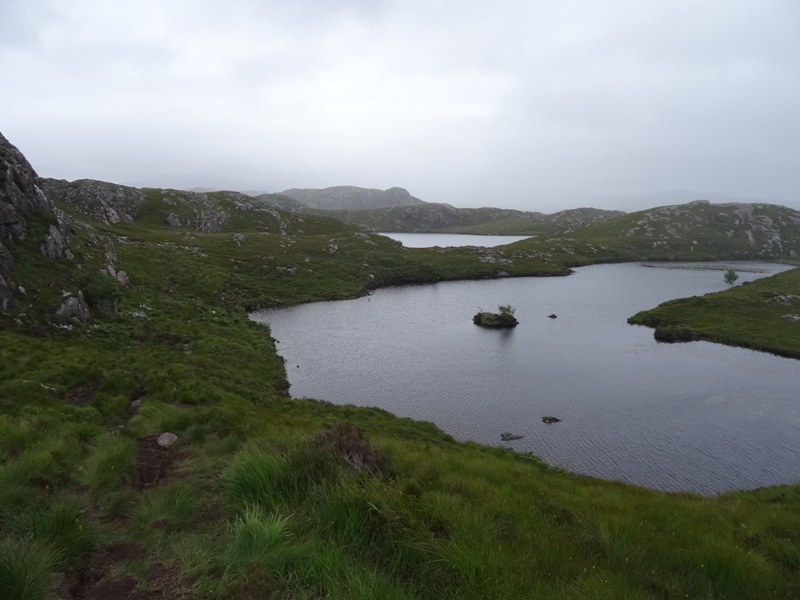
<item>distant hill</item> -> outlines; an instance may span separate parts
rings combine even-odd
[[[356,224],[386,232],[439,232],[493,235],[534,235],[557,232],[568,232],[590,224],[600,222],[623,215],[621,211],[609,211],[590,208],[573,209],[549,215],[541,213],[488,207],[482,208],[457,208],[448,204],[426,203],[420,205],[356,211],[336,211],[330,214],[348,223]]]
[[[385,190],[369,189],[352,186],[337,186],[321,189],[302,189],[294,188],[286,190],[280,193],[294,199],[313,209],[326,210],[356,210],[425,204],[422,200],[411,196],[409,192],[403,188],[395,187]]]
[[[686,204],[665,206],[629,214],[619,218],[579,230],[580,237],[597,239],[614,237],[619,243],[632,249],[670,251],[690,256],[705,253],[715,254],[729,258],[745,257],[762,258],[784,256],[796,256],[800,251],[800,212],[784,206],[759,203],[733,203],[713,204],[707,201],[697,201]]]
[[[722,260],[788,258],[800,255],[800,212],[784,206],[756,203],[736,203],[712,204],[706,201],[696,201],[686,204],[665,206],[628,214],[575,230],[567,235],[560,234],[519,242],[514,247],[525,251],[568,260],[575,264],[588,264],[600,261],[679,260]]]

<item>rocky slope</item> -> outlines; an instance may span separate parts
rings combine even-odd
[[[447,204],[427,203],[422,205],[355,211],[336,211],[331,215],[348,223],[358,224],[378,231],[393,232],[441,232],[492,235],[536,235],[559,232],[570,232],[588,225],[605,221],[626,214],[620,211],[612,211],[589,208],[570,209],[549,215],[544,213],[495,208],[457,208]]]
[[[425,204],[422,200],[411,196],[409,192],[403,188],[395,187],[385,190],[369,189],[352,186],[336,186],[323,189],[299,189],[295,188],[284,190],[281,194],[294,199],[313,209],[326,210],[355,210]]]
[[[281,223],[285,221],[287,213],[305,214],[310,210],[298,201],[280,194],[264,194],[254,197],[241,193],[225,191],[201,193],[189,191],[148,188],[140,189],[111,183],[92,180],[79,180],[72,182],[50,179],[40,179],[40,184],[49,198],[105,225],[142,222],[211,233],[229,230],[241,223],[248,230],[247,221],[254,228],[285,230]]]
[[[575,236],[583,240],[604,241],[633,252],[660,255],[666,257],[696,258],[703,256],[718,258],[763,258],[794,257],[800,253],[800,212],[784,206],[756,203],[736,203],[712,204],[706,201],[697,201],[686,204],[660,207],[627,215],[575,231]]]
[[[69,223],[64,213],[56,208],[41,188],[38,176],[22,153],[0,133],[0,309],[4,310],[14,302],[16,295],[25,293],[13,279],[14,260],[12,250],[15,244],[25,241],[32,234],[40,236],[41,242],[40,251],[47,259],[55,259],[70,256],[68,247],[69,237]]]

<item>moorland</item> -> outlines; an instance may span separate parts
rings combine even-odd
[[[706,496],[661,492],[561,471],[528,454],[455,440],[430,423],[398,418],[385,411],[290,397],[285,367],[268,329],[247,319],[254,308],[354,297],[380,286],[462,279],[567,275],[572,267],[603,262],[701,260],[793,260],[800,251],[800,213],[789,208],[764,204],[686,203],[576,224],[573,218],[528,240],[497,248],[407,248],[364,227],[306,207],[288,196],[130,188],[96,181],[65,182],[40,178],[17,148],[0,135],[0,570],[2,598],[403,598],[795,598],[800,596],[800,484]],[[634,320],[654,327],[675,326],[702,338],[800,356],[800,275],[796,269],[708,297],[672,302]]]

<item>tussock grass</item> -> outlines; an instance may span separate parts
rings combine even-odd
[[[133,465],[132,463],[136,448],[134,440],[123,437],[115,433],[108,433],[100,436],[93,442],[83,466],[79,467],[79,479],[81,483],[88,485],[93,496],[98,498],[121,487],[130,473]]]
[[[45,544],[35,542],[31,538],[13,539],[7,538],[0,540],[0,589],[3,593],[3,598],[9,600],[45,600],[51,597],[53,589],[53,578],[52,571],[59,562],[59,557],[56,552]]]
[[[15,512],[3,518],[3,529],[13,536],[47,546],[50,553],[59,565],[68,564],[82,557],[96,545],[97,535],[95,524],[83,515],[81,504],[75,497],[61,496],[50,499],[40,499],[35,502],[29,502],[27,506],[18,508]]]
[[[141,529],[160,531],[171,533],[189,528],[196,517],[202,501],[200,485],[191,481],[179,481],[148,494],[141,500],[132,515],[134,520]]]

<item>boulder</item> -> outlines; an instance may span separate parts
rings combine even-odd
[[[65,299],[55,315],[62,319],[67,320],[74,318],[84,322],[90,318],[91,312],[84,298],[83,294],[80,290],[75,297],[71,295]]]
[[[164,448],[168,448],[175,444],[178,439],[177,435],[169,432],[165,432],[160,435],[157,440],[158,445]]]

